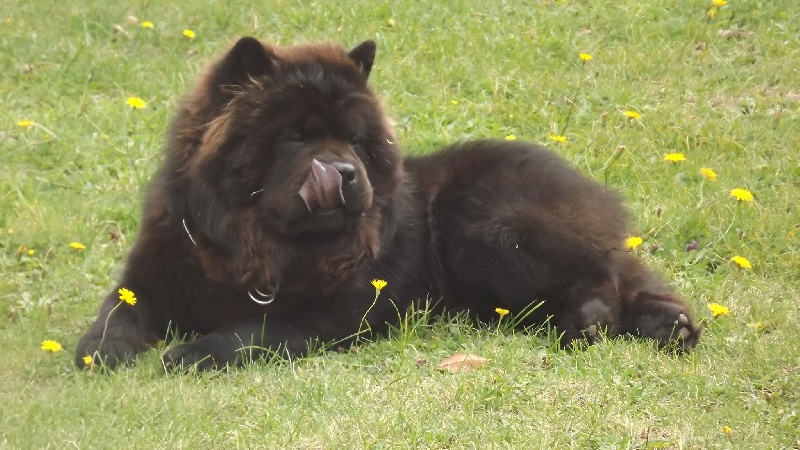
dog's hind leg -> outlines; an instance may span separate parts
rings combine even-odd
[[[460,309],[468,309],[482,320],[496,318],[495,307],[509,309],[514,314],[525,313],[529,314],[520,325],[540,325],[549,319],[561,336],[561,344],[566,347],[578,342],[594,343],[604,335],[618,334],[620,326],[620,301],[617,277],[613,262],[605,252],[599,250],[588,241],[568,231],[551,227],[539,227],[535,231],[530,229],[520,232],[518,228],[492,226],[484,227],[482,233],[473,233],[463,227],[442,234],[439,250],[441,265],[449,282],[448,297],[459,303]],[[534,311],[530,308],[540,303]],[[536,227],[528,221],[528,227]]]

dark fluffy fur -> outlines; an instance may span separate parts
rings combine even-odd
[[[624,209],[616,195],[571,169],[559,157],[536,145],[518,142],[481,141],[454,145],[430,156],[402,159],[391,126],[366,82],[375,56],[375,44],[368,40],[349,52],[331,44],[276,48],[245,37],[209,68],[183,103],[171,131],[164,164],[148,191],[140,235],[131,251],[119,286],[132,290],[139,299],[135,306],[121,304],[115,288],[102,304],[98,318],[77,346],[76,363],[82,367],[87,354],[110,367],[130,359],[167,335],[168,328],[190,338],[162,355],[167,367],[196,365],[201,370],[237,364],[272,353],[302,355],[313,342],[345,344],[361,331],[384,332],[413,302],[433,299],[438,311],[464,311],[485,322],[495,319],[498,306],[518,314],[543,301],[520,325],[540,324],[550,318],[565,346],[609,335],[628,334],[656,339],[660,346],[694,347],[700,334],[685,303],[622,246],[627,233]],[[373,278],[389,281],[374,306]],[[257,300],[275,300],[263,306],[250,299],[258,289]]]

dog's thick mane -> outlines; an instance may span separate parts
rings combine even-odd
[[[270,46],[254,40],[243,39],[205,70],[190,93],[185,97],[170,131],[165,163],[154,186],[167,199],[166,212],[173,222],[179,221],[190,231],[197,255],[210,278],[247,285],[255,282],[278,285],[290,290],[283,273],[293,265],[298,244],[265,228],[253,210],[235,207],[218,189],[225,182],[224,163],[227,149],[239,145],[233,127],[247,117],[237,117],[243,108],[236,108],[233,102],[249,102],[257,105],[270,95],[270,84],[295,82],[305,80],[323,87],[334,85],[380,108],[378,101],[366,84],[374,55],[374,43],[368,41],[349,52],[338,45],[329,43],[291,47]],[[304,258],[316,258],[319,273],[333,285],[366,260],[377,256],[383,239],[392,239],[397,213],[392,206],[392,195],[402,181],[403,173],[398,155],[389,165],[393,165],[390,177],[382,184],[376,185],[376,207],[363,218],[363,224],[336,241],[319,241],[314,249],[305,245]],[[389,120],[383,120],[381,134],[394,146],[394,131]],[[284,86],[274,88],[274,95],[279,95]]]

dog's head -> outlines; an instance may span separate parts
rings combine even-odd
[[[392,127],[367,83],[376,51],[375,43],[368,40],[348,51],[331,44],[285,47],[268,46],[249,36],[241,39],[207,71],[184,102],[172,129],[163,176],[170,215],[185,222],[195,237],[207,271],[211,276],[252,286],[281,284],[283,291],[293,274],[341,278],[366,259],[377,255],[390,224],[394,195],[403,178],[402,164]]]

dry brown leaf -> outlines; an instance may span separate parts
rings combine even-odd
[[[718,35],[724,38],[729,39],[737,40],[749,37],[752,33],[747,31],[728,29],[721,29],[717,31]]]
[[[138,22],[138,18],[132,15],[128,15],[126,18],[127,23],[130,25],[136,25]]]
[[[127,36],[128,34],[122,26],[118,24],[114,24],[112,27],[112,29],[113,31]]]
[[[452,372],[470,371],[478,368],[486,364],[489,360],[480,356],[473,354],[458,353],[444,359],[436,366],[436,370]]]

